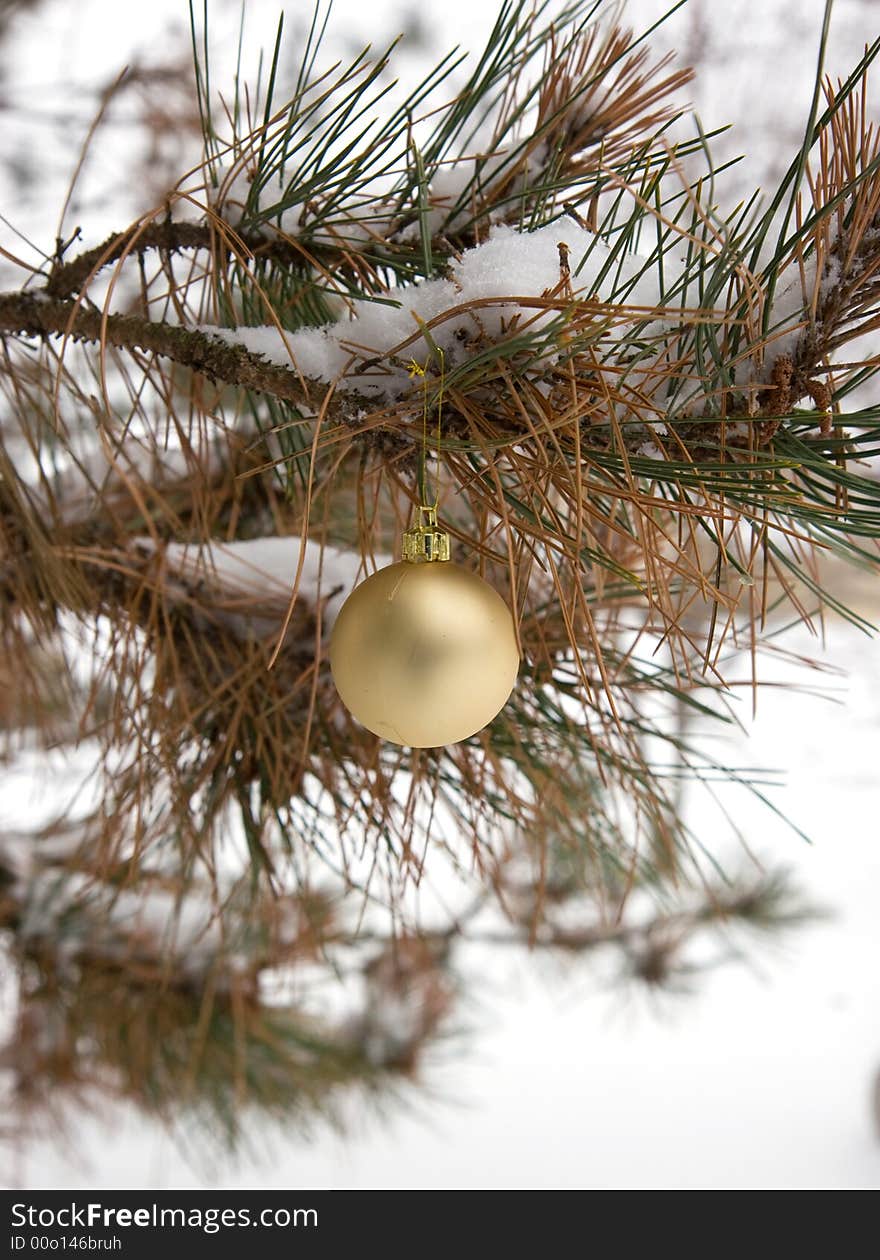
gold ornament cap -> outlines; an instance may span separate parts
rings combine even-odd
[[[404,561],[411,563],[450,561],[450,536],[439,528],[437,518],[437,506],[423,506],[418,507],[418,522],[403,533],[402,546],[402,557]]]

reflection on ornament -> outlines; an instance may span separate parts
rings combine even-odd
[[[500,595],[481,578],[449,560],[449,537],[437,528],[435,508],[420,508],[427,520],[404,534],[403,560],[371,575],[352,592],[337,617],[330,644],[330,664],[336,688],[349,711],[370,731],[393,743],[414,747],[435,747],[458,742],[479,731],[498,714],[510,696],[520,664],[511,613]]]

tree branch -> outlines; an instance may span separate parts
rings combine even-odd
[[[306,259],[313,259],[325,251],[311,244],[307,251],[293,241],[282,236],[271,237],[259,232],[245,232],[230,228],[225,235],[222,228],[209,223],[193,223],[169,220],[145,225],[136,224],[120,232],[111,234],[105,241],[66,262],[56,263],[47,282],[45,291],[51,298],[66,298],[80,292],[97,271],[118,261],[127,253],[138,254],[154,249],[170,254],[189,249],[205,249],[230,253],[229,231],[253,255],[284,264],[301,263]],[[334,251],[333,261],[338,262],[338,251]]]
[[[239,345],[231,345],[205,332],[176,325],[150,321],[134,315],[108,314],[77,302],[48,298],[40,294],[0,293],[0,332],[29,337],[66,336],[73,340],[100,342],[126,349],[136,348],[159,355],[207,376],[210,380],[244,388],[313,409],[316,404],[309,391],[318,391],[319,396],[328,389],[325,384],[307,380],[294,370],[271,362]]]

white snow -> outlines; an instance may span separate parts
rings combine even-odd
[[[345,599],[365,573],[363,560],[358,554],[308,541],[300,568],[301,540],[295,537],[264,537],[259,539],[214,543],[200,548],[171,542],[165,547],[164,558],[166,568],[190,579],[204,579],[223,592],[227,607],[218,613],[218,619],[241,635],[277,629],[277,619],[255,614],[255,604],[275,604],[281,612],[286,608],[299,571],[297,590],[300,597],[313,608],[322,603],[322,632],[328,634]],[[390,563],[390,557],[379,556],[378,563]],[[153,546],[150,540],[142,539],[143,546]]]
[[[770,319],[768,324],[769,340],[765,352],[765,371],[772,368],[773,361],[782,355],[793,354],[805,324],[805,308],[810,302],[815,279],[816,255],[811,255],[803,262],[803,272],[796,262],[782,275],[789,277],[785,283],[780,284],[773,296]]]
[[[653,441],[647,441],[639,447],[637,453],[639,456],[655,460],[664,460],[666,457],[660,448]]]
[[[381,303],[364,300],[354,302],[351,317],[320,328],[283,332],[273,326],[244,327],[233,330],[202,325],[202,329],[230,344],[241,344],[277,365],[294,366],[304,377],[362,393],[398,397],[412,388],[407,366],[412,357],[423,363],[432,353],[420,329],[421,325],[430,325],[430,338],[444,351],[447,367],[463,361],[469,353],[468,345],[483,334],[492,339],[500,338],[518,316],[520,328],[538,329],[557,317],[557,311],[540,312],[515,300],[541,298],[560,286],[560,243],[569,246],[574,295],[650,308],[658,303],[657,277],[650,273],[641,275],[645,260],[632,256],[616,259],[599,281],[611,251],[594,235],[566,218],[529,233],[504,225],[494,226],[487,241],[467,251],[452,266],[452,279],[435,279],[410,287],[391,288]],[[475,303],[480,304],[474,311],[460,309]]]

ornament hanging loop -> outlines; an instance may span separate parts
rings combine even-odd
[[[419,482],[420,503],[417,509],[417,522],[403,533],[402,544],[402,560],[412,563],[448,561],[450,557],[450,536],[438,527],[439,492],[435,482],[434,502],[428,503],[427,455],[428,451],[428,387],[426,368],[413,359],[410,364],[410,377],[422,378],[423,397],[422,437],[420,459]],[[430,342],[431,347],[438,356],[440,364],[440,383],[437,400],[437,437],[438,453],[441,437],[441,424],[442,406],[445,378],[445,357],[442,350]]]
[[[418,506],[418,520],[414,525],[403,533],[402,556],[404,560],[413,563],[448,561],[450,557],[450,536],[438,527],[436,504]]]

